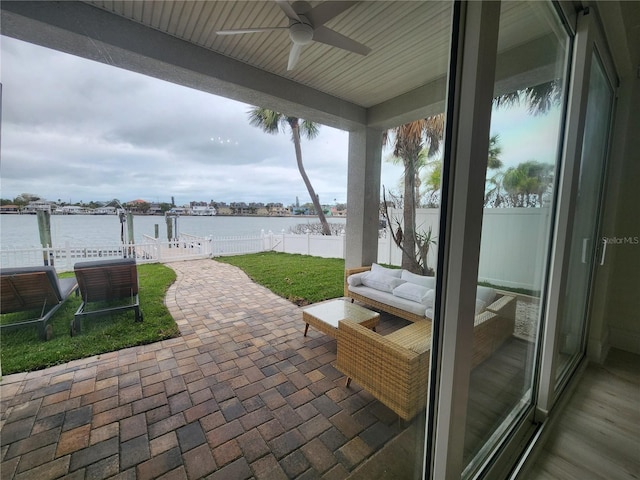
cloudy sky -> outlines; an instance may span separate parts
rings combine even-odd
[[[297,168],[293,146],[288,133],[270,135],[248,124],[247,113],[251,107],[245,104],[40,47],[3,36],[1,47],[3,93],[1,187],[1,198],[13,198],[22,193],[32,193],[50,200],[81,201],[118,199],[122,202],[139,198],[149,201],[169,202],[174,195],[177,204],[199,201],[281,202],[290,206],[299,197],[301,204],[310,200]],[[323,203],[346,202],[348,133],[322,125],[318,138],[303,141],[303,159],[308,174]],[[402,171],[389,167],[394,183]]]
[[[301,204],[310,201],[296,166],[294,150],[288,134],[270,135],[248,124],[247,113],[251,106],[234,101],[1,36],[2,132],[0,175],[0,197],[12,199],[23,193],[36,194],[48,200],[71,202],[143,199],[150,202],[170,202],[173,195],[178,206],[193,201],[281,202],[289,206],[299,197]],[[303,157],[307,172],[322,203],[346,202],[348,133],[323,126],[317,139],[303,141]],[[501,113],[493,119],[494,133],[500,133],[503,145],[503,159],[507,166],[532,158],[531,152],[521,146],[530,144],[520,136],[536,128],[529,126],[521,132],[508,129],[514,122],[514,111]],[[382,184],[397,190],[403,169],[383,161]],[[536,151],[538,161],[550,153]]]

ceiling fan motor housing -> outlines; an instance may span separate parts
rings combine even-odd
[[[313,40],[313,28],[311,25],[304,23],[292,23],[289,28],[289,34],[290,38],[295,44],[300,45],[305,45],[309,43]]]

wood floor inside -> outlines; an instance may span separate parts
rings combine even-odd
[[[531,480],[574,479],[612,480],[640,478],[640,355],[617,350],[611,350],[604,365],[590,364],[561,416],[533,469],[526,477]]]

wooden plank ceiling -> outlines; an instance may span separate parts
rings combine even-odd
[[[371,48],[369,56],[363,56],[316,42],[305,46],[295,70],[287,71],[287,64],[291,42],[286,29],[266,32],[237,35],[217,35],[217,30],[259,27],[287,27],[288,19],[275,1],[219,1],[215,0],[197,1],[114,1],[97,0],[86,2],[104,10],[191,43],[366,108],[382,103],[445,76],[448,63],[452,1],[362,1],[326,23],[328,27]],[[514,2],[503,3],[501,17],[500,52],[550,33],[550,27],[541,31],[546,22],[540,18],[547,9],[537,7],[535,2]],[[322,2],[311,1],[311,8]]]
[[[371,53],[365,57],[316,42],[306,46],[295,69],[287,72],[290,41],[287,30],[228,36],[216,35],[217,30],[253,27],[287,27],[287,17],[274,1],[136,1],[94,1],[89,3],[110,12],[248,64],[364,107],[369,107],[403,94],[444,75],[447,67],[451,2],[383,1],[361,2],[324,25],[371,48]],[[321,2],[309,2],[313,7]]]

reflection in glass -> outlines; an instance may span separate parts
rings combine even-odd
[[[497,63],[488,160],[476,306],[472,368],[468,401],[464,456],[465,477],[470,476],[497,445],[526,408],[531,405],[536,354],[550,238],[555,181],[561,140],[561,116],[569,48],[569,38],[550,4],[539,2],[503,2],[501,8]]]
[[[571,360],[578,357],[584,350],[584,338],[591,274],[598,243],[597,230],[598,209],[609,134],[610,119],[613,102],[613,92],[598,58],[594,51],[591,67],[580,171],[571,243],[567,284],[560,321],[560,336],[558,345],[556,377],[558,380],[571,364]]]

